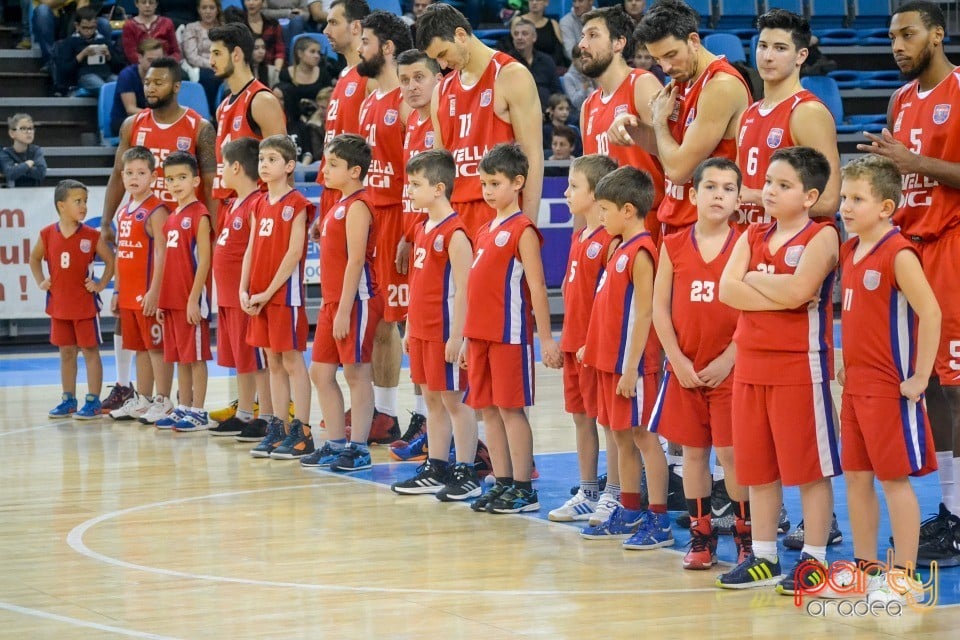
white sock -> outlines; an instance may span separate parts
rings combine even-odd
[[[757,558],[766,560],[772,563],[777,562],[778,559],[777,544],[776,540],[772,541],[759,541],[754,539],[752,544],[754,554]]]
[[[805,543],[802,549],[802,553],[806,553],[813,557],[821,563],[826,563],[826,546],[813,546]]]
[[[115,334],[113,338],[117,371],[117,382],[124,386],[130,386],[131,380],[131,367],[135,352],[131,350],[122,349],[122,336]]]
[[[955,482],[956,476],[954,472],[954,460],[952,451],[936,452],[938,467],[938,477],[942,495],[942,502],[949,510],[956,497],[956,486]]]
[[[426,404],[423,395],[415,395],[414,412],[422,416],[426,416],[427,412]]]
[[[374,386],[374,393],[375,407],[378,412],[395,417],[397,416],[397,409],[398,387],[392,387],[389,388]]]
[[[205,412],[204,411],[203,407],[193,407],[189,410],[193,413],[199,414],[203,414]]]
[[[478,433],[478,439],[481,439],[485,437],[485,422],[481,419],[477,421]]]
[[[950,503],[944,502],[953,515],[960,516],[960,491],[958,491],[956,483],[958,478],[960,478],[960,457],[954,457],[952,460],[953,478],[952,493],[952,502]]]
[[[724,480],[725,476],[725,472],[724,468],[721,464],[717,463],[714,467],[713,472],[713,481],[720,481]]]

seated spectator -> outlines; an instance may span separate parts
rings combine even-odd
[[[582,73],[582,52],[579,45],[575,45],[571,52],[572,56],[572,62],[566,73],[561,78],[561,84],[564,92],[570,100],[573,110],[579,113],[583,103],[592,91],[597,88],[595,81]]]
[[[163,15],[171,20],[174,24],[175,28],[186,25],[195,20],[197,0],[162,0],[162,5]]]
[[[278,21],[262,14],[265,0],[244,0],[244,6],[246,10],[246,23],[255,37],[259,37],[263,39],[265,46],[265,60],[267,64],[274,67],[277,72],[284,66],[286,51],[282,30]]]
[[[49,65],[54,56],[53,48],[56,41],[70,36],[74,30],[73,26],[78,0],[34,0],[34,6],[31,21],[33,29],[33,37],[40,50],[42,63],[45,67]],[[109,40],[112,36],[112,32],[108,21],[104,18],[97,18],[97,30]]]
[[[523,18],[519,18],[512,23],[511,30],[513,49],[508,53],[530,70],[536,83],[541,105],[547,104],[549,95],[562,92],[554,61],[546,54],[534,49],[537,36],[535,26],[532,22]]]
[[[35,125],[30,115],[23,113],[18,113],[8,119],[9,136],[13,141],[13,146],[0,149],[0,168],[9,186],[22,187],[41,186],[46,175],[47,168],[42,149],[33,143],[35,135]]]
[[[577,156],[574,154],[575,146],[579,141],[579,135],[572,127],[564,125],[553,125],[551,145],[552,154],[547,159],[552,161],[569,160]]]
[[[267,51],[267,47],[263,38],[258,36],[255,39],[251,65],[251,69],[255,77],[263,84],[271,88],[277,85],[279,77],[279,72],[277,67],[268,64],[266,60]]]
[[[273,92],[283,103],[288,124],[300,122],[303,115],[301,102],[305,101],[315,109],[314,99],[320,89],[331,84],[331,80],[323,63],[319,42],[307,34],[298,40],[295,46],[293,64],[280,70],[278,83]],[[303,119],[304,124],[309,116]]]
[[[623,0],[623,7],[626,13],[633,19],[635,23],[639,23],[644,14],[646,5],[646,0]]]
[[[410,25],[411,33],[414,42],[416,42],[416,21],[419,16],[423,14],[427,7],[433,4],[433,0],[412,0],[411,11],[407,12],[403,17],[404,21]]]
[[[129,116],[137,113],[147,107],[144,92],[143,81],[151,63],[164,56],[164,43],[155,39],[149,38],[141,41],[138,47],[139,61],[126,67],[118,75],[111,115],[111,128],[113,136],[117,136],[124,120]]]
[[[649,71],[657,77],[661,84],[666,84],[667,80],[667,76],[661,67],[657,64],[649,53],[644,44],[638,42],[633,59],[629,61],[632,67]]]
[[[325,126],[327,110],[333,91],[333,87],[325,87],[317,93],[315,100],[316,109],[309,117],[307,123],[308,135],[301,141],[305,151],[300,161],[304,164],[311,164],[315,159],[319,159],[325,144]]]
[[[536,34],[534,45],[536,50],[545,54],[553,60],[556,67],[566,69],[568,62],[561,36],[559,23],[555,19],[544,16],[550,0],[529,0],[527,13],[514,18],[511,22],[511,27],[520,20],[526,20],[533,24]]]
[[[147,38],[162,41],[165,56],[181,61],[181,51],[176,38],[175,27],[170,19],[157,14],[158,0],[136,0],[135,5],[138,11],[136,16],[127,19],[122,30],[121,41],[124,54],[128,63],[136,63],[138,59],[138,44]]]
[[[564,53],[567,59],[572,61],[571,52],[575,49],[577,49],[582,36],[583,23],[580,17],[593,8],[593,0],[572,0],[571,10],[560,19],[559,24]]]
[[[200,20],[189,23],[184,27],[181,38],[182,54],[188,65],[195,67],[199,70],[199,83],[203,86],[211,112],[214,113],[217,107],[216,98],[221,82],[216,76],[209,63],[211,42],[208,36],[208,30],[222,24],[222,9],[220,0],[200,0],[197,4],[197,13]]]
[[[33,46],[30,37],[30,15],[32,3],[31,0],[0,0],[0,24],[2,24],[5,7],[19,4],[21,13],[20,34],[21,39],[16,46],[17,49],[29,49]]]
[[[289,50],[290,44],[295,36],[305,32],[310,12],[308,5],[309,0],[267,0],[261,14],[266,17],[280,22],[284,39],[285,49]],[[281,22],[287,20],[286,25]]]
[[[554,130],[558,127],[570,127],[575,133],[575,138],[572,143],[572,150],[575,155],[582,155],[582,149],[579,128],[574,124],[579,118],[572,113],[571,105],[568,97],[560,92],[549,96],[546,109],[544,110],[545,120],[543,127],[543,136],[545,155],[549,156],[549,153],[552,149],[552,139]]]
[[[307,12],[305,30],[309,32],[322,33],[327,21],[327,15],[329,11],[332,0],[307,0]]]
[[[111,39],[105,37],[97,31],[97,17],[96,12],[90,5],[76,10],[76,31],[72,36],[58,42],[55,48],[56,56],[54,63],[54,90],[56,94],[64,94],[76,87],[83,89],[97,97],[103,84],[118,79],[114,71],[123,66],[120,61],[122,57],[114,48]]]

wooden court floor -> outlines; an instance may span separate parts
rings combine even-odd
[[[958,638],[960,607],[940,607],[929,613],[907,611],[900,617],[812,616],[772,591],[724,592],[711,587],[717,571],[683,572],[678,551],[625,552],[615,543],[581,541],[575,528],[527,516],[480,515],[461,505],[440,504],[431,497],[396,497],[381,479],[397,471],[382,448],[374,450],[375,472],[358,478],[302,470],[296,462],[252,459],[245,445],[203,434],[175,434],[129,423],[53,421],[45,417],[60,391],[49,376],[24,373],[20,384],[0,388],[0,638],[440,638],[778,638]],[[574,450],[572,426],[563,413],[559,374],[538,368],[538,405],[532,412],[537,454]],[[207,406],[216,407],[230,398],[225,378],[213,378]],[[561,476],[540,480],[568,486],[577,479],[574,463]],[[408,384],[401,388],[401,406],[411,406]],[[560,502],[543,505],[544,514]],[[678,550],[687,539],[678,535]]]

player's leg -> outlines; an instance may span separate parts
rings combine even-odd
[[[400,437],[397,405],[398,389],[402,357],[400,333],[396,322],[381,320],[376,328],[372,356],[373,381],[375,405],[375,422],[370,431],[374,439],[391,441]],[[353,408],[351,403],[351,424],[354,423]]]
[[[845,471],[848,511],[853,539],[853,547],[854,557],[861,560],[872,561],[878,560],[877,551],[877,532],[879,525],[879,503],[874,482],[874,475],[872,471]],[[919,512],[916,518],[917,532],[908,546],[912,546],[915,554],[919,529]],[[895,538],[897,553],[900,552],[899,540]]]
[[[59,345],[61,383],[62,393],[61,402],[47,413],[50,418],[68,417],[77,410],[76,385],[78,348],[74,345]]]
[[[441,400],[445,412],[450,416],[455,452],[455,463],[448,477],[446,485],[437,494],[438,499],[444,501],[457,500],[466,500],[481,495],[482,490],[475,466],[476,455],[478,446],[478,428],[474,410],[462,403],[463,394],[461,390],[440,392]]]
[[[317,393],[321,414],[324,419],[327,440],[339,446],[340,451],[346,443],[345,425],[343,416],[344,398],[336,377],[339,366],[336,364],[313,361],[309,369],[309,376]]]
[[[290,386],[283,360],[283,353],[269,348],[264,348],[268,364],[270,393],[272,398],[283,406],[288,406],[290,395]],[[280,444],[286,435],[284,421],[286,414],[273,418],[268,424],[266,433],[257,446],[250,451],[252,457],[269,458],[271,454]],[[265,332],[260,336],[265,338],[267,334]]]
[[[111,388],[110,393],[102,404],[102,411],[107,414],[123,406],[126,401],[134,396],[134,390],[131,380],[131,368],[136,351],[123,348],[123,338],[121,334],[121,312],[116,308],[115,313],[115,325],[113,339],[117,376],[116,382]]]
[[[102,405],[100,399],[100,394],[102,390],[103,374],[103,369],[99,346],[82,346],[81,350],[84,360],[87,373],[87,393],[83,405],[73,416],[79,419],[92,419],[102,417]]]
[[[289,423],[285,438],[270,454],[271,458],[288,460],[301,459],[315,452],[315,445],[309,420],[311,399],[310,379],[304,360],[303,352],[296,348],[282,352],[281,361],[287,378],[295,412]]]
[[[739,483],[736,472],[733,446],[717,446],[715,450],[718,464],[724,471],[723,482],[732,504],[734,513],[734,528],[733,533],[738,553],[738,564],[744,560],[752,551],[752,520],[748,489]]]
[[[405,495],[436,494],[446,486],[449,473],[448,464],[452,428],[451,419],[442,400],[440,391],[425,390],[423,396],[427,409],[427,440],[429,448],[429,456],[412,477],[395,483],[390,487],[394,492]]]
[[[144,349],[136,351],[135,365],[136,367],[136,381],[137,393],[142,397],[150,401],[152,397],[155,384],[154,375],[154,367],[150,352]]]
[[[351,472],[370,468],[372,463],[368,445],[367,445],[374,414],[374,397],[372,365],[369,361],[350,364],[343,363],[344,375],[350,391],[351,416],[351,434],[350,441],[337,459],[329,465],[332,471]],[[339,409],[342,417],[342,396]]]

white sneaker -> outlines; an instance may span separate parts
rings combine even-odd
[[[581,521],[589,520],[596,510],[597,502],[589,500],[581,489],[561,506],[549,512],[548,519],[552,521],[562,522]]]
[[[139,418],[139,422],[143,424],[154,424],[159,420],[172,412],[174,407],[170,399],[159,394],[154,397],[153,402],[147,411]]]
[[[210,429],[210,423],[207,411],[187,411],[173,426],[173,430],[179,432],[185,432],[204,431]]]
[[[921,582],[908,576],[900,570],[871,577],[868,581],[867,594],[867,600],[870,605],[876,602],[885,604],[893,602],[897,602],[902,605],[923,603],[926,593]]]
[[[119,421],[137,420],[145,414],[151,405],[151,401],[149,397],[134,393],[134,395],[125,401],[121,407],[112,411],[108,414],[111,419]]]
[[[610,494],[604,491],[600,496],[593,513],[589,518],[588,525],[594,527],[599,526],[608,520],[610,515],[616,508],[621,506],[619,502]]]

